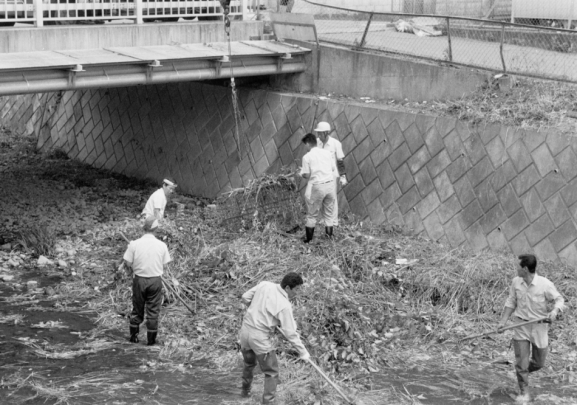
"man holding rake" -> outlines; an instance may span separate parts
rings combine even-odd
[[[530,402],[529,383],[529,373],[539,370],[545,365],[548,349],[548,323],[556,319],[558,313],[563,310],[564,300],[551,281],[546,278],[536,274],[537,258],[533,255],[527,254],[518,257],[517,277],[513,279],[508,298],[506,302],[504,311],[498,326],[498,332],[505,326],[510,316],[514,314],[514,320],[518,323],[547,318],[534,323],[514,328],[513,343],[516,361],[515,368],[520,391],[515,400],[520,403]],[[554,301],[553,311],[547,312],[547,301]]]
[[[258,363],[265,376],[264,383],[263,404],[271,404],[275,402],[276,388],[278,383],[279,369],[272,335],[279,325],[283,334],[296,349],[299,353],[299,358],[306,361],[311,357],[296,331],[296,323],[294,319],[290,300],[295,298],[303,284],[303,279],[299,274],[292,272],[285,275],[280,284],[263,281],[242,295],[242,302],[248,308],[244,317],[239,337],[244,364],[242,376],[242,396],[249,396],[253,379],[253,371]]]

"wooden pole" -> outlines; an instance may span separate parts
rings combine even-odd
[[[310,358],[306,360],[328,383],[332,386],[345,401],[350,404],[354,404],[354,402],[350,400],[334,382],[321,370],[319,366],[317,366]],[[280,327],[276,326],[277,330],[286,338],[286,336]]]
[[[512,329],[531,324],[546,320],[549,318],[547,317],[543,317],[538,319],[520,323],[492,331],[479,334],[471,335],[461,339],[458,341],[461,342],[467,340],[485,336],[492,334],[499,333],[507,330]]]

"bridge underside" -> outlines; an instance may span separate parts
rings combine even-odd
[[[304,57],[311,50],[278,41],[239,41],[230,43],[222,42],[203,44],[187,44],[135,47],[114,47],[103,49],[25,52],[3,54],[0,60],[0,96],[95,88],[120,87],[190,81],[198,81],[236,77],[272,75],[303,72],[306,68]]]

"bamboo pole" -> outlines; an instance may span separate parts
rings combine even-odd
[[[350,400],[334,382],[321,370],[319,366],[317,366],[310,358],[306,360],[324,379],[335,389],[342,398],[350,404],[354,404],[354,402]],[[286,338],[286,336],[280,327],[276,326],[277,330]]]
[[[485,336],[492,334],[498,333],[511,329],[535,323],[546,320],[549,318],[547,317],[543,317],[534,320],[523,322],[499,329],[492,331],[487,332],[468,336],[461,339],[458,341],[461,342],[467,340]]]

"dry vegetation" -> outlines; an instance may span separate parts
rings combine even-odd
[[[515,273],[512,255],[449,248],[391,226],[374,226],[350,217],[343,219],[336,241],[320,239],[312,246],[303,245],[297,237],[285,233],[285,216],[252,222],[252,227],[221,227],[222,219],[201,199],[178,196],[179,210],[170,205],[162,232],[174,259],[164,278],[170,287],[160,323],[161,327],[157,361],[149,364],[147,370],[167,370],[180,374],[201,361],[209,365],[210,372],[239,373],[238,332],[242,319],[241,294],[261,280],[279,281],[289,270],[301,273],[307,282],[294,309],[301,334],[315,360],[353,397],[366,404],[416,404],[426,397],[411,392],[416,385],[394,385],[391,378],[410,371],[416,380],[433,373],[444,375],[444,382],[426,394],[433,396],[449,393],[462,402],[489,396],[499,390],[513,390],[512,351],[507,349],[510,333],[459,345],[458,338],[494,328],[505,299],[508,285]],[[24,341],[37,356],[61,360],[108,349],[112,343],[131,346],[104,336],[107,330],[127,331],[131,292],[129,279],[114,266],[126,248],[120,232],[133,240],[142,234],[135,216],[153,188],[61,159],[42,160],[29,150],[29,162],[12,168],[3,185],[27,186],[20,180],[37,176],[43,181],[33,182],[36,194],[64,183],[61,193],[78,200],[65,218],[40,216],[51,232],[30,231],[29,213],[50,211],[52,198],[16,207],[21,219],[10,223],[5,238],[12,237],[13,250],[0,256],[0,274],[18,254],[22,263],[13,270],[26,271],[35,267],[31,258],[48,251],[52,260],[66,260],[70,267],[50,270],[66,276],[53,297],[55,310],[96,312],[99,332],[74,348]],[[559,264],[543,263],[539,272],[553,280],[568,302],[568,308],[551,332],[553,351],[546,368],[537,378],[551,383],[567,396],[575,380],[575,280],[574,271]],[[106,392],[117,396],[125,387],[113,377],[105,377],[105,372],[48,382],[44,377],[19,371],[0,383],[0,388],[10,391],[29,389],[53,403],[74,403],[83,396]],[[311,368],[297,361],[292,349],[279,338],[279,353],[283,382],[279,392],[280,404],[342,404],[338,396]],[[258,404],[263,379],[257,376],[253,398],[229,403]],[[547,390],[539,403],[570,403],[574,399],[553,398]],[[13,300],[34,305],[33,295],[21,291]],[[270,177],[261,181],[291,189],[284,180],[276,182]],[[484,373],[480,371],[500,361],[509,364]],[[285,212],[301,209],[297,198]],[[3,317],[0,322],[22,322],[18,317]],[[186,301],[193,314],[179,302],[177,295]],[[256,182],[251,190],[264,190]],[[81,301],[83,306],[74,308],[74,301]],[[20,189],[20,195],[33,195]]]

